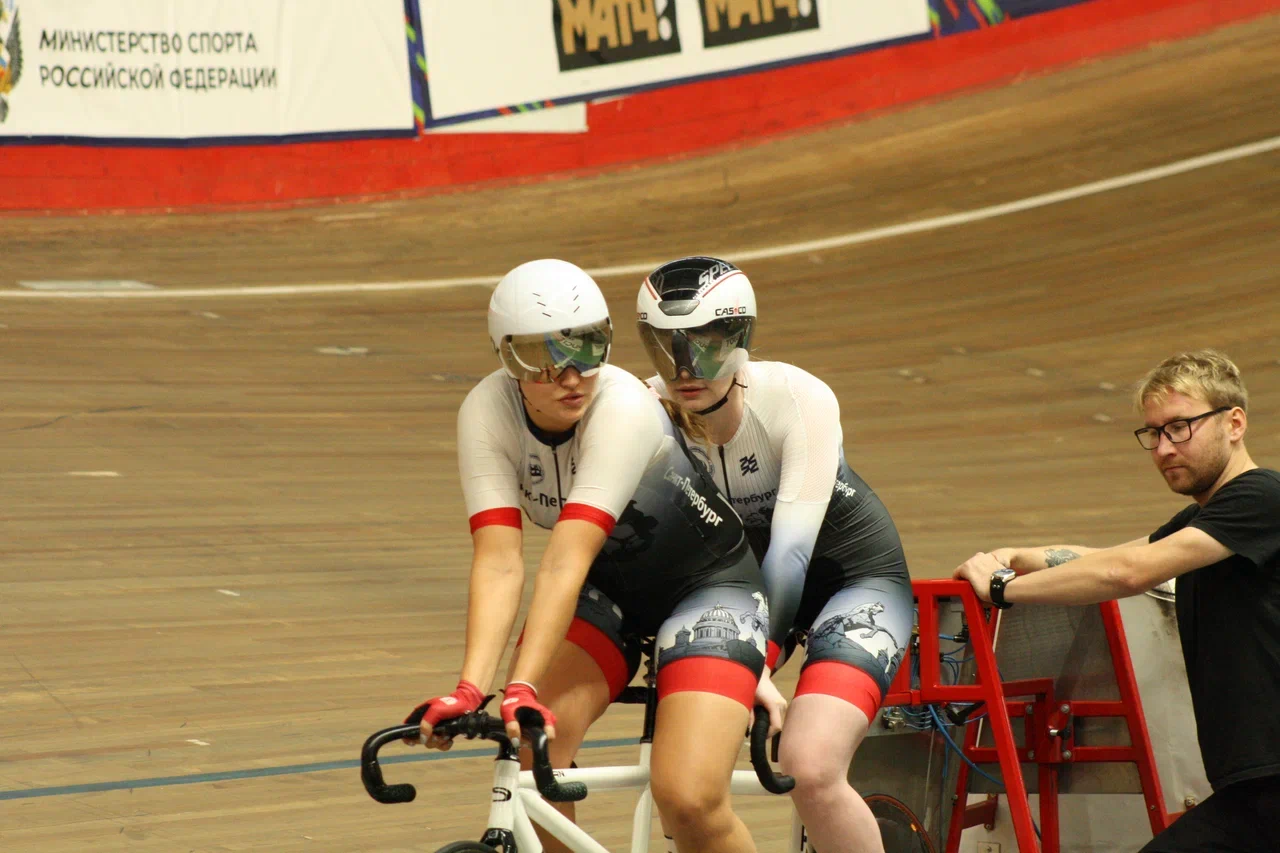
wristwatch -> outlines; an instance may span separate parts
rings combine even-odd
[[[992,573],[990,580],[989,593],[992,604],[999,609],[1007,609],[1013,605],[1005,599],[1005,587],[1010,581],[1018,576],[1015,570],[1008,568],[1001,568]]]

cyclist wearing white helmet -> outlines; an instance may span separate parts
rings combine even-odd
[[[459,467],[474,544],[464,662],[456,691],[420,704],[407,720],[420,722],[427,746],[449,748],[431,735],[434,724],[479,708],[494,679],[520,604],[524,578],[521,514],[552,533],[536,575],[533,598],[500,708],[512,738],[540,713],[550,736],[553,766],[569,767],[587,729],[631,680],[639,664],[639,639],[657,636],[659,710],[652,755],[652,793],[681,851],[754,851],[749,834],[730,808],[728,784],[765,659],[767,623],[761,574],[738,517],[693,458],[662,404],[638,378],[608,363],[612,329],[605,300],[590,275],[566,261],[542,260],[520,265],[500,281],[489,304],[489,333],[502,365],[467,394],[458,416]],[[734,724],[708,729],[705,720],[727,718]],[[715,636],[696,628],[716,621]],[[543,838],[549,849],[563,850],[553,839]]]
[[[913,629],[913,598],[903,550],[894,523],[881,501],[845,462],[838,402],[827,384],[790,363],[749,361],[749,350],[757,312],[754,291],[746,275],[733,264],[715,258],[693,257],[669,262],[650,273],[641,286],[637,302],[638,330],[657,375],[648,381],[665,398],[703,417],[710,448],[690,442],[743,520],[763,570],[770,609],[769,669],[775,668],[788,641],[807,634],[807,655],[781,737],[782,768],[797,779],[792,798],[817,850],[883,850],[875,817],[847,781],[848,768],[893,678]],[[760,682],[759,701],[779,713],[784,704],[766,675]]]

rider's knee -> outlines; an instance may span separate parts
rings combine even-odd
[[[651,790],[655,804],[670,828],[679,828],[689,833],[707,828],[721,819],[729,807],[729,791],[697,779],[697,774],[672,774],[664,777],[655,776],[651,781]]]
[[[835,759],[829,749],[824,749],[820,741],[806,740],[789,742],[784,738],[780,761],[783,771],[795,779],[794,798],[814,800],[834,795],[848,786],[848,764]]]
[[[790,774],[795,780],[795,787],[792,794],[794,799],[813,802],[820,802],[837,799],[850,787],[845,773],[829,768],[801,765]]]

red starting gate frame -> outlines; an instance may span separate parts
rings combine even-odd
[[[1153,835],[1163,830],[1182,813],[1167,813],[1118,604],[1113,600],[1099,605],[1120,697],[1117,701],[1063,701],[1055,697],[1052,677],[1001,683],[992,644],[1001,611],[980,603],[968,582],[956,580],[921,580],[912,584],[918,608],[919,688],[911,688],[912,650],[909,646],[883,704],[912,706],[960,702],[985,703],[995,746],[979,747],[977,725],[967,725],[963,752],[974,763],[999,762],[1019,853],[1059,853],[1058,775],[1063,765],[1093,762],[1129,762],[1136,763]],[[976,681],[971,684],[942,684],[939,627],[939,601],[945,599],[961,600],[976,666]],[[961,761],[946,845],[946,853],[958,853],[961,833],[967,827],[993,824],[999,795],[991,795],[982,803],[968,805],[969,766]],[[1074,719],[1082,717],[1123,717],[1127,723],[1130,745],[1082,746],[1074,743]],[[1036,763],[1038,770],[1041,838],[1037,837],[1020,763]],[[1013,735],[1013,720],[1021,717],[1025,744],[1018,748]]]

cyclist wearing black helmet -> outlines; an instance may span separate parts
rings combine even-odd
[[[749,361],[749,348],[757,312],[754,291],[746,275],[733,264],[716,258],[690,257],[663,264],[644,279],[637,299],[638,330],[657,375],[648,381],[663,397],[703,417],[710,445],[691,444],[742,518],[763,570],[770,609],[769,667],[776,668],[791,632],[807,632],[807,655],[783,731],[780,757],[784,771],[796,777],[793,799],[817,850],[882,850],[881,836],[872,812],[847,782],[848,767],[893,678],[913,628],[913,599],[903,550],[893,521],[876,495],[845,461],[838,401],[825,383],[790,363]],[[757,700],[777,707],[782,701],[765,674]]]

